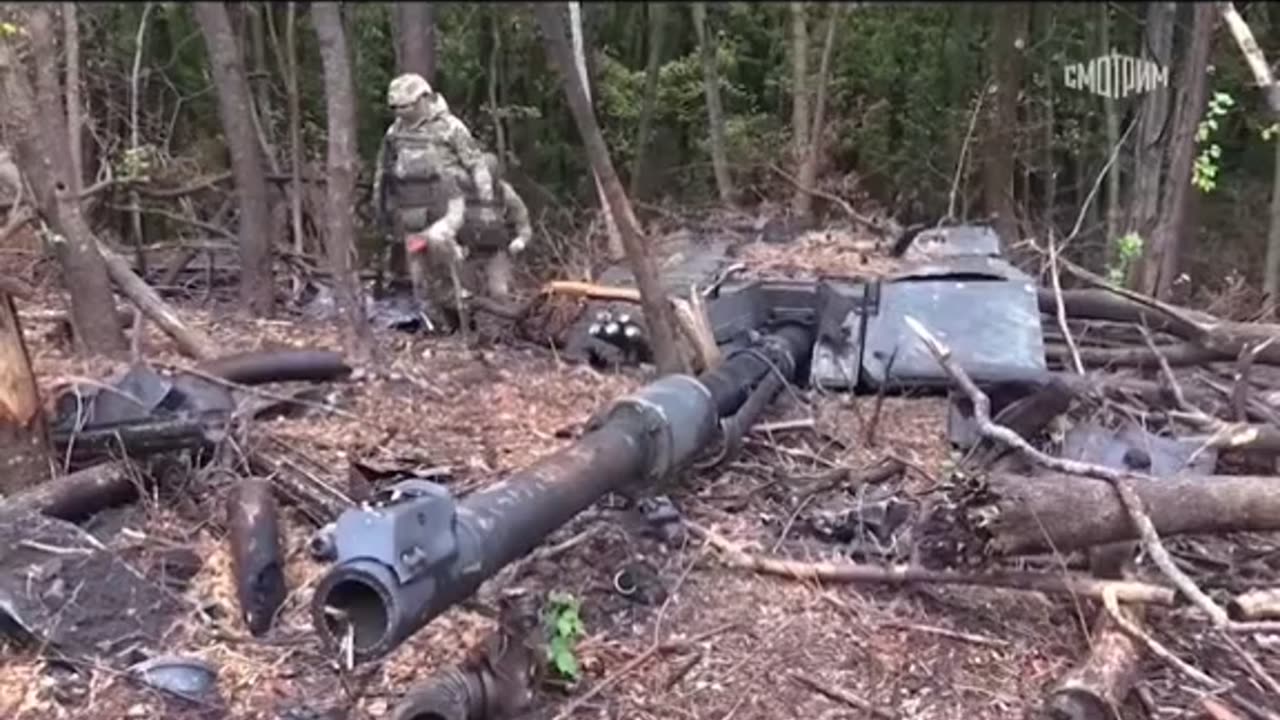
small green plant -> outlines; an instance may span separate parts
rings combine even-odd
[[[23,33],[22,28],[10,22],[0,22],[0,37],[7,38],[15,36]]]
[[[1265,141],[1270,141],[1278,133],[1280,133],[1280,122],[1272,123],[1261,129],[1261,138]]]
[[[1203,119],[1198,126],[1196,140],[1201,149],[1194,163],[1192,183],[1203,192],[1208,193],[1215,189],[1219,170],[1218,163],[1221,156],[1221,147],[1215,142],[1211,142],[1211,136],[1219,127],[1219,119],[1225,116],[1234,105],[1234,100],[1228,93],[1216,92],[1210,102]]]
[[[580,600],[568,593],[554,592],[549,595],[546,616],[549,641],[547,650],[549,663],[563,676],[573,681],[579,680],[580,669],[575,652],[576,642],[585,632],[585,627],[580,616]]]
[[[1115,245],[1116,256],[1113,263],[1108,266],[1107,278],[1110,283],[1117,285],[1123,285],[1130,268],[1135,261],[1141,256],[1144,242],[1141,236],[1134,232],[1130,232],[1117,239]]]

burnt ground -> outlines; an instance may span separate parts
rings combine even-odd
[[[310,559],[303,547],[314,526],[286,507],[283,520],[290,597],[269,634],[251,639],[238,617],[222,508],[227,485],[195,475],[183,491],[114,511],[115,546],[156,553],[187,550],[200,568],[177,593],[187,603],[161,652],[199,657],[218,669],[221,702],[201,707],[145,689],[104,664],[80,666],[75,673],[18,644],[0,645],[0,718],[226,718],[382,717],[412,684],[461,656],[494,625],[486,606],[499,590],[566,591],[580,597],[587,632],[577,651],[584,675],[575,687],[545,686],[530,717],[551,718],[568,709],[581,718],[815,718],[866,717],[794,680],[798,676],[853,693],[902,718],[1000,718],[1033,716],[1047,690],[1087,649],[1080,618],[1093,619],[1094,605],[1027,593],[947,587],[820,586],[727,569],[701,540],[690,536],[657,537],[648,524],[608,501],[550,537],[561,551],[485,585],[477,602],[451,609],[382,661],[341,673],[311,631],[307,603],[324,567]],[[345,487],[348,464],[452,468],[454,489],[475,488],[564,445],[598,407],[645,380],[641,372],[606,373],[562,362],[551,350],[526,345],[465,348],[459,341],[386,332],[377,336],[390,373],[338,385],[341,410],[257,424],[251,432],[278,436],[328,482]],[[663,489],[682,515],[735,541],[800,560],[847,558],[850,546],[815,532],[815,519],[846,511],[863,498],[892,495],[914,505],[940,481],[949,463],[942,398],[885,398],[872,445],[865,442],[877,399],[787,389],[762,421],[778,428],[754,432],[742,455],[720,469],[691,474]],[[302,319],[254,320],[194,303],[181,306],[182,317],[211,334],[228,353],[272,347],[341,348],[333,326]],[[55,278],[41,286],[45,305],[23,303],[29,347],[45,398],[67,383],[123,370],[124,364],[79,360],[42,313],[63,308]],[[842,237],[821,233],[789,247],[750,246],[742,259],[787,274],[832,266],[842,256],[852,272],[875,272],[883,262],[839,254]],[[801,489],[830,467],[870,468],[889,456],[902,460],[909,470],[885,486],[807,496]],[[641,600],[623,598],[611,588],[617,571],[638,565],[652,571]],[[149,325],[143,351],[150,360],[184,365],[171,343]],[[1194,693],[1174,691],[1153,704],[1151,717],[1172,717],[1193,706]],[[16,250],[4,262],[30,278],[46,272]],[[1171,672],[1149,659],[1147,683],[1169,684]],[[655,645],[696,636],[693,646],[655,652]],[[812,427],[778,426],[781,421],[807,419]]]

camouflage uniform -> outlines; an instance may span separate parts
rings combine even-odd
[[[464,186],[467,197],[465,220],[457,240],[465,249],[470,259],[466,273],[469,279],[483,273],[488,296],[501,300],[509,299],[513,257],[525,249],[533,234],[527,207],[511,185],[501,178],[495,155],[486,152],[484,160],[490,167],[496,211],[479,199],[475,186],[468,182]]]
[[[481,151],[465,125],[449,111],[448,103],[418,74],[405,74],[391,81],[387,100],[397,116],[384,138],[377,158],[374,191],[381,223],[406,242],[406,258],[417,299],[427,301],[435,311],[452,306],[447,281],[465,255],[455,240],[466,215],[466,185],[474,186],[480,202],[492,203],[493,179]],[[436,265],[448,273],[431,273],[428,265]]]

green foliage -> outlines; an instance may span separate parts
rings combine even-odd
[[[575,681],[580,678],[580,670],[575,651],[577,641],[586,631],[580,616],[580,599],[566,593],[552,592],[548,599],[548,605],[545,618],[548,638],[547,656],[552,665],[562,676]]]
[[[1210,139],[1219,129],[1219,120],[1224,117],[1235,104],[1230,94],[1223,92],[1216,92],[1210,102],[1205,114],[1197,129],[1196,140],[1201,149],[1194,162],[1192,183],[1203,192],[1208,193],[1216,188],[1219,169],[1218,163],[1223,152],[1219,144]]]
[[[1123,286],[1126,278],[1134,262],[1141,257],[1144,245],[1143,238],[1136,233],[1130,232],[1116,240],[1114,248],[1116,256],[1107,269],[1107,280],[1113,284]]]

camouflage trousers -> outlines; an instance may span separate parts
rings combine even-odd
[[[483,286],[487,296],[496,300],[505,301],[509,299],[513,268],[512,259],[509,252],[504,249],[493,251],[486,251],[472,254],[467,258],[463,281],[464,285],[469,288],[478,288],[481,284],[479,279],[483,276]]]

